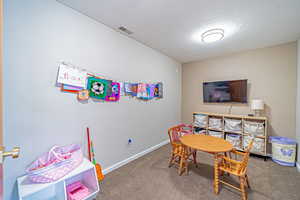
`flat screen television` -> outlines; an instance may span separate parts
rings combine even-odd
[[[247,103],[247,80],[234,80],[232,81],[226,81],[208,82],[204,82],[203,85],[203,99],[204,103]]]

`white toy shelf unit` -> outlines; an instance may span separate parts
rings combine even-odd
[[[89,191],[89,195],[81,200],[89,200],[96,199],[97,194],[99,191],[99,186],[96,174],[95,166],[85,158],[82,163],[75,169],[65,176],[59,180],[54,182],[41,184],[32,183],[28,180],[26,175],[18,178],[17,180],[19,197],[20,200],[68,200],[66,188],[69,184],[79,181],[87,187]]]
[[[267,122],[267,118],[265,117],[246,116],[214,113],[202,112],[193,112],[193,118],[194,132],[201,134],[207,134],[213,136],[222,138],[228,141],[233,144],[234,148],[241,151],[245,151],[249,144],[252,138],[254,138],[254,142],[253,147],[251,150],[252,154],[260,155],[267,159],[267,143],[268,139]]]

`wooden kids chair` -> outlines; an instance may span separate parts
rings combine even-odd
[[[188,174],[188,160],[191,160],[191,155],[193,160],[197,167],[196,156],[196,150],[192,150],[191,148],[186,147],[180,142],[179,138],[184,135],[189,134],[193,134],[193,129],[192,125],[180,124],[178,125],[168,129],[168,133],[171,145],[172,145],[172,150],[171,157],[169,162],[169,166],[170,168],[173,164],[177,166],[178,166],[178,174],[181,175],[184,171]]]
[[[245,190],[245,186],[246,184],[249,189],[250,187],[247,174],[247,168],[249,159],[250,151],[253,145],[253,139],[252,139],[247,148],[245,152],[240,152],[236,150],[232,150],[229,154],[229,156],[220,155],[217,157],[221,159],[220,160],[218,167],[218,172],[221,176],[225,173],[231,174],[239,177],[240,183],[240,188],[228,183],[221,179],[219,181],[218,177],[215,181],[215,187],[220,182],[237,190],[241,192],[242,194],[242,200],[247,200],[247,194]],[[231,158],[231,154],[235,154],[235,160]],[[238,159],[237,161],[238,157],[241,157],[240,162]]]

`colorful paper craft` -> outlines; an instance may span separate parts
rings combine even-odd
[[[120,86],[120,96],[124,96],[125,95],[124,88],[124,82],[119,82]]]
[[[107,87],[106,96],[111,96],[112,94],[112,81],[111,80],[107,80]]]
[[[154,97],[158,98],[162,98],[163,96],[163,85],[160,81],[160,83],[157,83],[155,86],[154,93]]]
[[[84,100],[82,101],[87,100],[89,99],[89,91],[85,89],[84,89],[80,91],[78,91],[78,97],[77,95],[78,100]]]
[[[86,100],[90,97],[107,101],[118,101],[121,95],[133,96],[144,100],[149,100],[155,98],[163,98],[163,83],[152,84],[142,83],[128,83],[130,82],[122,83],[114,82],[110,80],[106,80],[102,78],[86,72],[86,71],[68,65],[63,63],[64,64],[60,64],[59,69],[57,80],[58,85],[61,86],[61,90],[65,92],[78,93],[77,100]]]
[[[64,64],[60,64],[57,79],[57,83],[62,84],[66,84],[71,86],[75,86],[83,88],[87,87],[86,86],[87,72],[73,67],[68,66]]]
[[[145,83],[140,83],[138,84],[137,93],[137,98],[139,98],[144,99],[148,97],[147,88],[147,84]]]
[[[131,87],[130,83],[125,82],[124,85],[124,93],[127,97],[128,96],[131,94]]]
[[[95,78],[93,77],[89,77],[88,79],[88,83],[87,88],[89,91],[89,96],[93,98],[105,100],[106,95],[107,97],[107,92],[108,84],[109,84],[107,80]]]
[[[124,83],[124,87],[125,95],[130,96],[136,96],[137,94],[137,90],[138,84],[136,83]]]
[[[116,82],[112,82],[111,87],[112,93],[111,95],[107,95],[105,99],[107,101],[118,101],[120,98],[120,83]]]
[[[79,93],[77,92],[81,90],[84,88],[80,87],[74,86],[63,84],[61,86],[61,91],[66,92],[75,93]]]
[[[131,83],[131,96],[137,96],[137,92],[138,84],[136,83]]]
[[[154,94],[156,85],[154,84],[147,84],[147,100],[150,100],[154,98]]]

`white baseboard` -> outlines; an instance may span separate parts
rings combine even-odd
[[[117,169],[122,166],[125,165],[130,162],[151,152],[169,143],[169,140],[166,140],[162,142],[145,150],[130,157],[115,164],[111,166],[106,168],[103,170],[103,174],[106,174],[112,171]]]
[[[300,163],[296,162],[296,166],[298,170],[299,174],[300,172]]]

